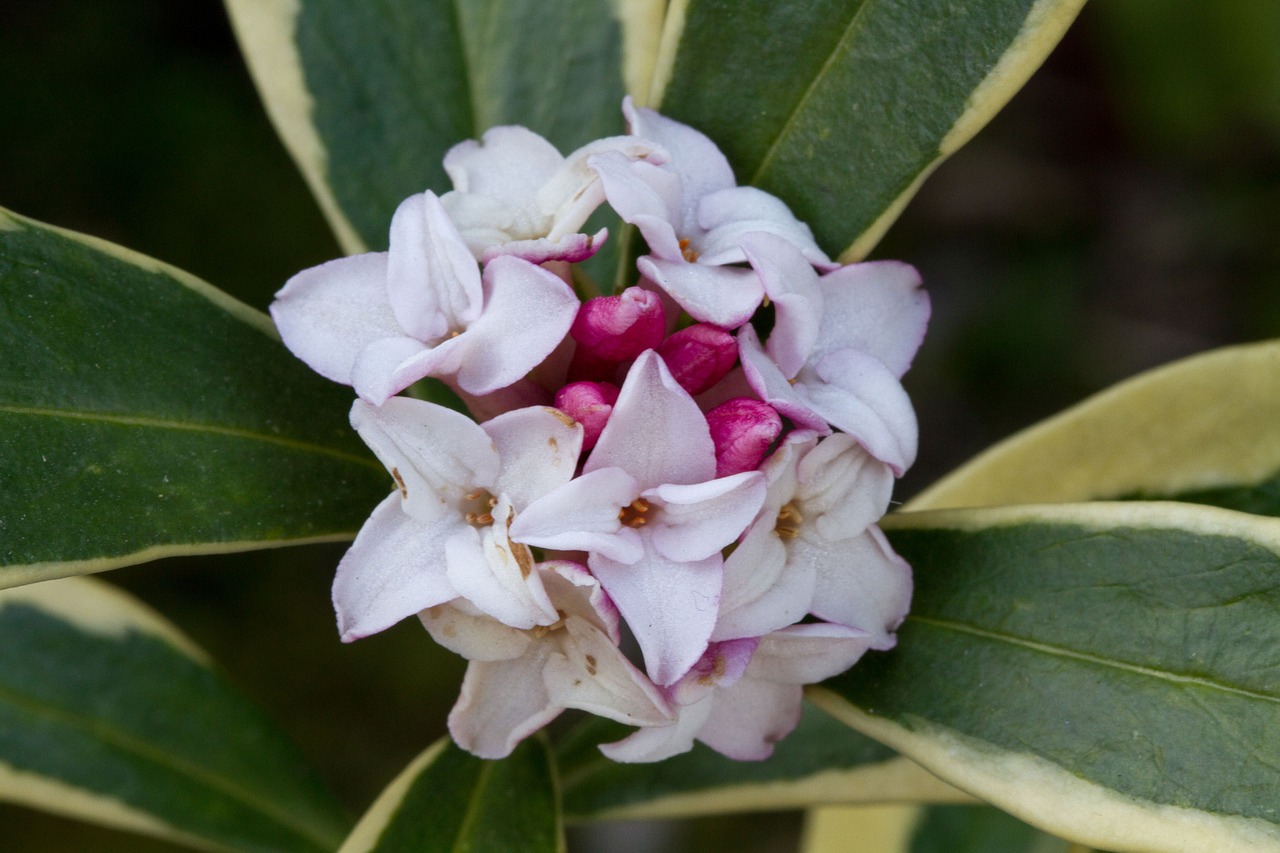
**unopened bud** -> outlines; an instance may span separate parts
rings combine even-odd
[[[699,323],[676,332],[664,340],[658,350],[675,380],[687,391],[695,396],[709,389],[726,376],[735,365],[738,355],[738,346],[733,336],[726,331],[710,324]]]
[[[666,319],[659,296],[655,293],[638,287],[630,287],[617,296],[598,297],[588,300],[579,310],[569,332],[578,345],[578,351],[598,360],[618,363],[632,360],[648,349],[656,348],[663,340],[666,330]]]
[[[781,418],[771,406],[759,400],[741,397],[729,400],[708,412],[706,416],[715,448],[717,478],[758,469],[769,448],[780,434],[782,427]]]
[[[595,445],[612,412],[613,406],[619,396],[619,388],[609,383],[582,381],[568,384],[557,391],[553,404],[583,426],[584,434],[582,449],[584,453]]]

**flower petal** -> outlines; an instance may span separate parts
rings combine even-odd
[[[850,349],[830,353],[799,375],[796,388],[812,410],[833,426],[853,436],[874,456],[890,466],[899,477],[914,461],[917,449],[918,433],[917,421],[910,399],[894,374],[878,358]]]
[[[759,277],[766,293],[775,306],[775,322],[766,346],[768,352],[785,376],[795,376],[809,357],[817,341],[824,319],[824,301],[817,274],[798,249],[774,234],[749,234],[741,241],[747,257]]]
[[[670,721],[673,715],[661,693],[644,674],[634,667],[604,632],[577,618],[569,618],[559,634],[560,652],[551,655],[544,670],[544,679],[553,702],[564,707],[576,708],[630,725],[657,725]]]
[[[520,741],[537,731],[559,715],[563,708],[554,702],[544,684],[543,672],[547,659],[556,651],[552,645],[540,642],[531,644],[528,654],[514,660],[491,662],[474,661],[468,666],[459,697],[449,716],[449,730],[457,745],[483,759],[506,758]]]
[[[701,262],[711,264],[737,263],[746,259],[742,247],[748,235],[760,233],[775,235],[795,248],[809,264],[826,269],[837,267],[818,246],[808,225],[796,218],[782,200],[753,186],[735,186],[703,196],[698,209],[698,223],[706,232],[701,241]]]
[[[490,488],[497,480],[500,468],[500,458],[488,433],[464,415],[428,402],[405,397],[395,397],[378,407],[357,400],[351,411],[351,424],[388,470],[399,487],[405,512],[423,522],[449,517],[461,522],[461,506],[466,494],[478,488]]]
[[[802,688],[797,684],[783,684],[744,677],[732,687],[717,694],[712,712],[696,738],[716,751],[736,760],[755,761],[766,759],[772,754],[775,743],[795,729],[802,712]]]
[[[704,728],[718,697],[712,693],[695,703],[678,708],[676,721],[668,725],[642,728],[622,740],[600,746],[601,753],[612,760],[621,763],[637,763],[654,762],[687,752],[692,749],[695,736]]]
[[[585,473],[608,467],[619,467],[634,477],[642,490],[669,483],[683,484],[703,482],[713,478],[715,470],[714,446],[706,420],[697,404],[675,380],[658,355],[651,350],[642,354],[631,367],[610,417],[584,468]]]
[[[418,614],[421,622],[437,643],[469,660],[476,661],[512,660],[526,653],[533,638],[529,632],[511,627],[478,610],[460,597],[451,602],[425,609]]]
[[[428,192],[406,198],[397,208],[391,223],[388,259],[387,291],[392,309],[401,327],[408,335],[429,344],[474,321],[480,315],[482,300],[480,273],[475,259],[435,194]]]
[[[337,568],[332,593],[340,635],[346,643],[381,631],[417,612],[453,599],[458,595],[448,580],[440,557],[446,540],[458,527],[449,519],[427,524],[416,521],[402,511],[399,493],[392,493],[375,508]]]
[[[583,428],[556,409],[545,407],[531,407],[504,413],[482,424],[481,428],[492,439],[502,463],[495,485],[495,492],[507,495],[518,512],[543,495],[568,482],[573,476],[583,440]]]
[[[759,278],[753,270],[666,259],[655,256],[643,256],[636,262],[641,274],[658,284],[694,319],[725,328],[736,328],[749,320],[763,300],[764,290]]]
[[[702,560],[715,554],[738,538],[758,512],[764,500],[766,490],[763,476],[755,470],[701,483],[685,485],[662,485],[642,493],[658,505],[660,514],[656,522],[645,529],[657,552],[667,559],[683,562]]]
[[[834,434],[822,440],[801,459],[797,473],[798,483],[796,497],[803,505],[803,535],[835,542],[855,536],[882,517],[888,508],[894,482],[892,471],[883,463],[873,457],[851,437],[845,434]]]
[[[827,354],[849,348],[868,353],[881,361],[899,378],[906,372],[924,337],[931,310],[927,294],[920,288],[921,280],[917,271],[909,265],[894,261],[877,261],[846,266],[822,277],[819,282],[824,298],[824,310],[821,333],[811,358],[816,361]]]
[[[624,101],[623,108],[631,133],[657,144],[667,153],[668,161],[663,167],[679,175],[683,191],[683,203],[677,231],[688,232],[697,227],[697,213],[701,199],[711,193],[734,186],[736,182],[731,167],[723,154],[710,138],[691,127],[646,108],[637,108],[628,96]]]
[[[647,548],[644,556],[629,566],[598,554],[591,555],[590,567],[619,609],[640,645],[650,679],[662,687],[675,683],[705,652],[717,614],[723,573],[721,557],[717,554],[704,560],[692,562],[674,562]]]
[[[387,253],[369,253],[334,260],[298,273],[277,293],[269,310],[285,344],[295,355],[324,377],[343,384],[351,385],[353,366],[361,351],[380,339],[401,337],[403,333],[393,314],[387,295]]]
[[[895,643],[893,632],[899,626],[909,610],[912,592],[911,566],[894,552],[878,528],[872,526],[862,536],[841,542],[838,550],[833,548],[814,561],[819,571],[811,613],[821,618],[868,632],[870,647],[881,650],[892,648]]]
[[[842,625],[822,623],[807,623],[784,628],[762,637],[747,673],[748,678],[795,685],[814,683],[827,679],[846,670],[854,664],[871,645],[872,638],[869,633]]]
[[[630,475],[618,468],[606,468],[586,473],[525,507],[512,522],[510,534],[514,540],[539,547],[572,551],[581,550],[601,554],[624,563],[630,563],[641,558],[643,551],[638,532],[620,523],[619,512],[640,494],[639,484]]]
[[[522,629],[529,629],[537,625],[550,625],[557,621],[558,615],[543,586],[540,574],[536,572],[533,557],[527,546],[508,541],[507,524],[512,512],[509,502],[503,497],[492,510],[495,521],[483,530],[466,525],[446,541],[444,554],[449,579],[457,593],[479,609],[505,624]]]

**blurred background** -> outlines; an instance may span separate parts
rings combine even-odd
[[[874,254],[917,265],[935,303],[931,332],[907,382],[921,419],[921,459],[900,485],[903,500],[987,445],[1133,373],[1210,347],[1280,336],[1280,5],[1271,0],[1224,0],[1202,4],[1109,0],[1089,6],[1045,65],[988,128],[935,174]],[[217,0],[101,2],[94,0],[8,0],[0,6],[0,204],[22,214],[108,239],[182,267],[260,309],[291,274],[340,252],[263,113]],[[328,588],[343,546],[316,546],[225,557],[170,560],[119,570],[107,576],[170,617],[286,728],[356,815],[413,756],[440,735],[464,668],[411,623],[352,645],[337,642]],[[795,850],[800,815],[652,823],[644,837],[654,850]],[[0,805],[0,850],[173,851],[177,847]],[[593,838],[578,834],[575,847],[593,846]]]

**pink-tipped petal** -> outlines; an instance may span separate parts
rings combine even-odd
[[[706,415],[712,438],[716,448],[717,476],[721,477],[757,469],[782,429],[781,418],[773,407],[759,400],[747,398],[737,398],[725,402],[710,411]]]

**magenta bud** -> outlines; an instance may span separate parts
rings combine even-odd
[[[710,324],[699,323],[674,333],[664,340],[658,350],[676,381],[692,395],[698,395],[709,389],[726,376],[737,361],[738,349],[736,340],[726,331]]]
[[[609,383],[582,381],[567,384],[557,392],[554,399],[554,405],[582,425],[584,430],[583,453],[594,447],[611,413],[619,394],[619,388]]]
[[[656,348],[663,340],[666,330],[666,317],[659,297],[656,293],[637,287],[630,287],[617,296],[597,297],[589,300],[580,307],[569,333],[577,343],[577,350],[583,356],[594,360],[618,363],[634,359],[646,350]]]
[[[780,415],[769,405],[759,400],[741,397],[731,399],[711,410],[706,416],[715,448],[717,478],[758,469],[769,448],[781,433],[782,425]]]

